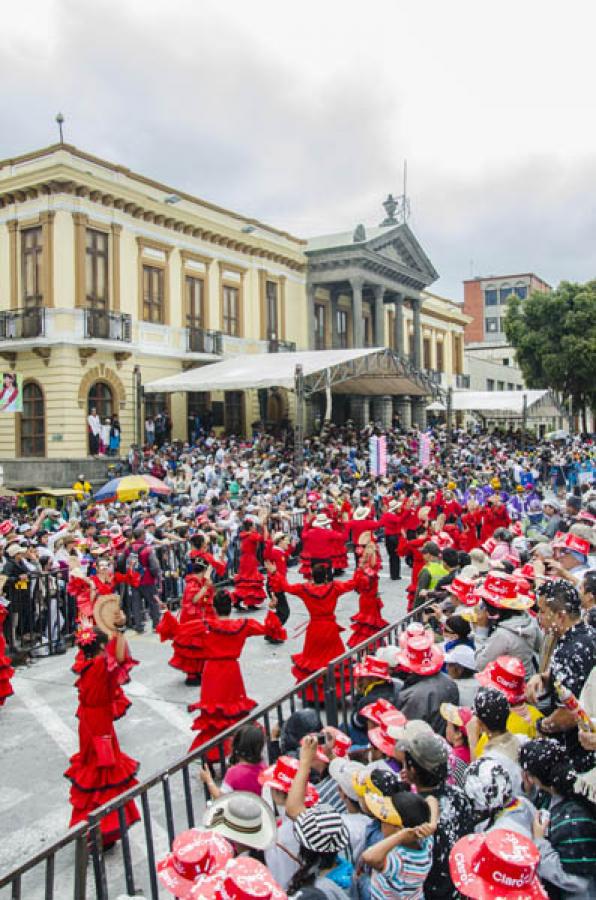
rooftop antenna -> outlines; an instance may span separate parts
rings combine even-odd
[[[60,112],[56,115],[55,120],[58,125],[59,131],[59,143],[62,144],[64,143],[63,136],[63,128],[64,118],[63,114]]]

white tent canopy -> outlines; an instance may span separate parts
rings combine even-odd
[[[522,418],[524,414],[524,403],[526,403],[526,416],[530,419],[533,415],[542,416],[559,416],[564,414],[553,394],[547,389],[535,390],[528,390],[518,391],[454,391],[452,397],[452,408],[454,412],[465,412],[476,413],[486,418]],[[436,410],[436,403],[426,409]],[[446,403],[442,402],[442,408],[446,410]]]
[[[341,385],[349,382],[351,391],[372,394],[406,394],[423,396],[430,391],[408,368],[407,364],[386,348],[362,348],[258,354],[246,354],[229,358],[148,383],[143,388],[148,393],[200,392],[205,391],[235,391],[276,387],[294,390],[296,382],[296,366],[301,365],[307,389],[318,390],[330,387],[342,389]]]

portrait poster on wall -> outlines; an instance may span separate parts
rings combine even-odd
[[[12,372],[2,372],[2,385],[0,393],[0,413],[9,413],[22,412],[23,408],[22,387],[22,375]]]

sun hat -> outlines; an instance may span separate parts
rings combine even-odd
[[[329,765],[329,775],[339,786],[350,799],[357,801],[359,796],[354,787],[354,775],[366,769],[365,764],[345,758],[336,757],[332,759]]]
[[[366,656],[362,662],[356,664],[353,669],[354,678],[362,678],[367,677],[380,679],[390,681],[391,677],[389,671],[389,665],[387,661],[378,658],[374,656]]]
[[[475,547],[470,552],[471,565],[481,574],[487,573],[490,568],[490,561],[487,556],[481,548]]]
[[[366,766],[361,770],[354,772],[352,776],[352,783],[354,791],[360,799],[368,792],[376,793],[387,796],[399,789],[400,782],[397,776],[386,768],[382,768],[380,763],[377,761]]]
[[[16,556],[17,554],[25,552],[25,548],[19,543],[11,543],[8,547],[6,551],[7,555],[12,558]]]
[[[430,773],[436,773],[448,766],[449,751],[447,742],[441,737],[433,732],[424,734],[419,733],[406,742],[407,744],[404,749],[421,768]]]
[[[466,726],[473,717],[473,712],[469,707],[459,706],[444,701],[440,706],[440,714],[445,721],[457,726],[461,728]]]
[[[392,725],[398,726],[406,723],[407,719],[399,710],[384,697],[379,698],[363,707],[359,711],[359,715],[370,720],[376,724],[385,726]]]
[[[526,610],[533,605],[532,598],[520,596],[516,579],[507,573],[493,572],[488,573],[482,586],[476,589],[476,594],[494,607],[521,611]]]
[[[401,650],[405,647],[408,640],[412,637],[416,637],[427,634],[427,630],[421,622],[413,622],[408,625],[406,630],[400,633],[398,641],[399,647]]]
[[[511,705],[517,705],[525,701],[525,679],[526,673],[524,663],[515,657],[503,655],[488,663],[483,671],[474,677],[482,686],[494,688],[503,693]]]
[[[392,512],[399,507],[399,501],[395,499],[391,499],[389,503],[387,509],[387,511]]]
[[[390,797],[371,792],[367,792],[364,796],[365,805],[374,817],[384,823],[399,827],[403,826],[403,821],[401,815],[395,807]]]
[[[277,833],[276,822],[271,808],[259,797],[251,792],[235,791],[223,795],[212,802],[205,815],[204,823],[205,827],[215,831],[230,840],[257,850],[267,849],[274,843]]]
[[[318,513],[314,518],[311,523],[313,527],[325,527],[331,524],[332,520],[324,513]]]
[[[287,895],[275,880],[265,865],[258,860],[245,856],[241,856],[228,861],[218,873],[209,875],[199,875],[190,891],[185,895],[184,900],[287,900]]]
[[[357,521],[361,521],[370,518],[370,508],[366,506],[360,506],[354,511],[353,515],[353,519]]]
[[[375,658],[386,661],[388,664],[390,669],[396,667],[398,663],[399,648],[394,645],[387,645],[382,647],[377,648],[375,652]]]
[[[192,828],[177,835],[172,844],[172,851],[157,863],[157,873],[160,882],[168,891],[177,897],[186,897],[195,880],[198,875],[218,872],[234,855],[234,848],[224,837],[211,831]]]
[[[395,749],[395,742],[388,733],[387,728],[382,725],[368,730],[367,736],[369,743],[381,752],[383,755],[392,757]]]
[[[466,835],[454,844],[449,857],[450,874],[455,888],[465,896],[474,900],[487,900],[491,898],[502,900],[546,900],[547,894],[539,879],[538,872],[540,853],[534,842],[523,834],[503,829],[496,829],[485,833]]]
[[[445,654],[445,664],[457,664],[467,669],[474,671],[476,671],[475,652],[470,646],[463,644],[458,644]]]
[[[430,676],[436,674],[442,667],[444,660],[444,655],[442,651],[434,642],[432,634],[429,633],[409,638],[400,653],[398,659],[400,668],[411,673]]]
[[[563,533],[558,531],[552,543],[553,548],[560,549],[565,549],[571,552],[581,554],[584,558],[589,555],[591,547],[590,541],[583,538],[578,535],[571,532]]]
[[[264,770],[259,774],[258,779],[259,783],[263,786],[268,786],[287,794],[289,791],[298,771],[299,763],[297,759],[286,755],[282,755],[277,759],[275,763]],[[313,785],[309,782],[307,786],[305,800],[305,806],[311,806],[318,802],[319,797],[317,792]],[[325,762],[329,761],[325,756]]]
[[[470,598],[473,594],[476,585],[473,580],[457,575],[449,585],[446,585],[445,590],[453,595],[462,603],[466,605],[474,605],[470,602]],[[473,603],[477,602],[475,599]]]
[[[325,804],[319,804],[313,808],[304,810],[296,819],[294,823],[294,834],[300,845],[315,852],[322,853],[331,853],[338,852],[346,848],[350,842],[350,836],[342,817],[329,806]]]
[[[483,757],[471,763],[466,771],[463,786],[463,790],[477,813],[488,815],[503,809],[513,799],[514,793],[511,777],[509,773],[496,759],[489,757]]]

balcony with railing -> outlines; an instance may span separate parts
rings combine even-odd
[[[84,309],[84,338],[126,342],[130,343],[132,339],[132,317],[128,314],[92,309]]]
[[[38,308],[9,310],[0,312],[0,340],[6,341],[11,340],[23,340],[44,337],[46,332],[46,323],[45,308],[39,306]]]
[[[424,373],[430,381],[432,383],[438,385],[442,384],[443,373],[440,371],[431,369],[427,369]]]
[[[290,341],[275,339],[269,339],[267,342],[267,352],[269,353],[296,352],[296,343]]]
[[[223,351],[222,333],[218,331],[190,327],[186,329],[187,335],[187,352],[196,353],[204,353],[221,355]]]
[[[456,374],[456,388],[461,389],[470,389],[470,374]]]

